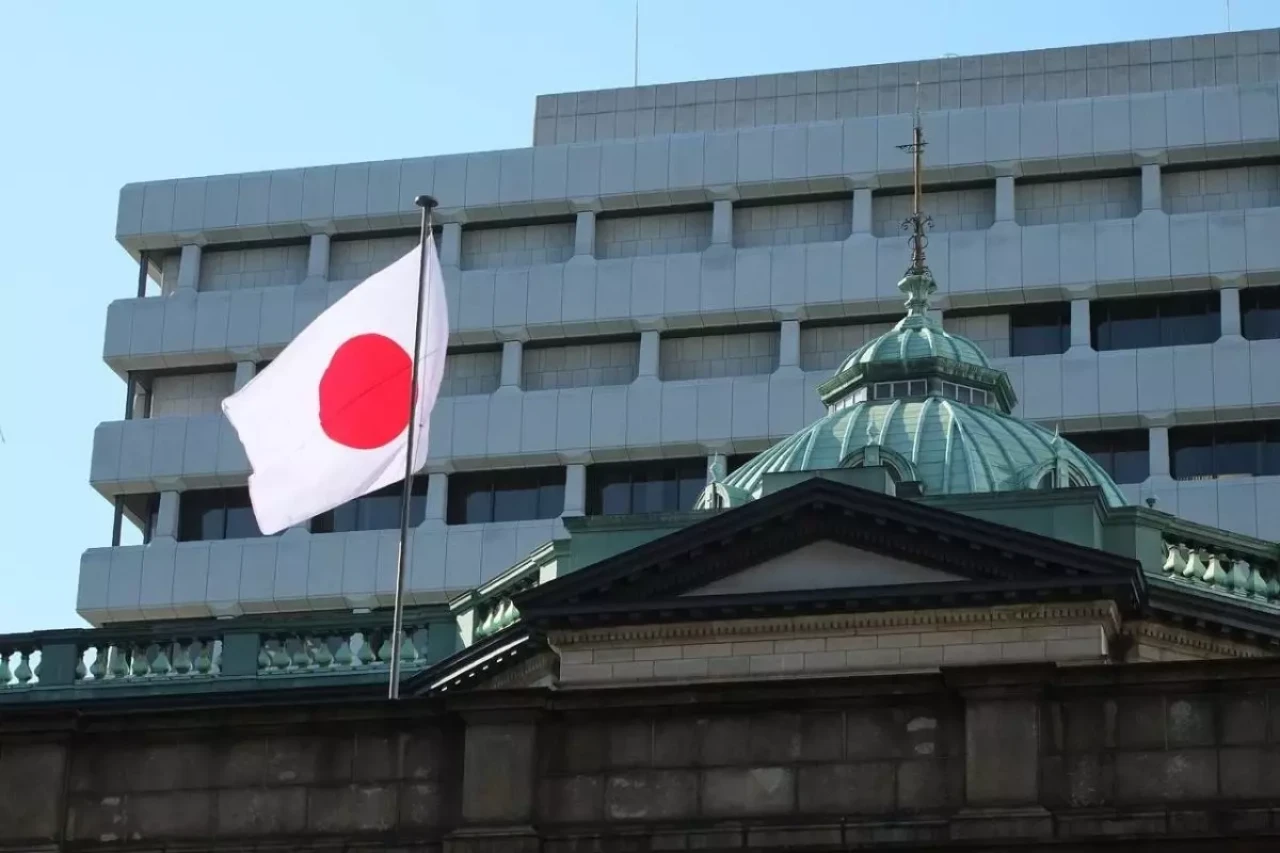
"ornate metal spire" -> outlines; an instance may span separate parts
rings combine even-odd
[[[902,222],[902,228],[910,233],[911,261],[904,277],[899,284],[899,288],[906,296],[907,317],[904,322],[928,324],[929,297],[936,291],[936,284],[926,263],[927,231],[932,225],[932,219],[923,211],[922,168],[923,150],[926,144],[923,132],[919,103],[919,83],[917,83],[912,142],[898,148],[913,154],[913,199],[911,215]]]
[[[906,275],[913,276],[929,275],[925,254],[928,241],[926,230],[932,227],[932,219],[923,212],[922,163],[923,151],[926,144],[923,132],[919,102],[919,85],[917,81],[912,143],[897,147],[913,155],[913,198],[912,213],[902,224],[902,228],[910,232],[911,262]]]

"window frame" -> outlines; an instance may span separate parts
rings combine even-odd
[[[1095,351],[1120,351],[1211,344],[1221,338],[1221,298],[1217,291],[1195,291],[1182,293],[1094,300],[1090,305],[1090,321],[1091,343]],[[1123,345],[1116,345],[1116,337],[1126,329],[1116,330],[1115,323],[1153,323],[1153,327],[1143,329],[1139,340],[1126,340]],[[1193,336],[1194,340],[1185,340],[1174,322],[1194,320],[1205,322],[1205,335]],[[1176,310],[1180,305],[1184,307],[1193,306],[1198,303],[1205,310],[1197,312]],[[1145,308],[1151,309],[1143,316],[1137,316]],[[1127,334],[1131,336],[1135,333],[1130,329]]]

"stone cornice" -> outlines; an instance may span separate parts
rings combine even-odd
[[[1213,637],[1155,621],[1141,620],[1124,624],[1122,633],[1127,636],[1177,651],[1184,651],[1197,657],[1261,658],[1274,656],[1264,649]]]
[[[965,630],[1032,625],[1076,624],[1087,621],[1100,621],[1110,637],[1120,632],[1121,622],[1118,606],[1112,601],[1022,605],[985,608],[963,608],[757,619],[726,620],[600,627],[548,633],[548,639],[556,647],[608,643],[662,642],[783,635],[799,637],[817,635],[870,633],[877,634],[929,630]]]

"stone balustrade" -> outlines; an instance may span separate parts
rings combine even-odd
[[[130,631],[128,625],[101,629],[50,631],[0,637],[0,704],[19,694],[70,689],[79,698],[115,695],[99,691],[131,685],[147,690],[165,684],[180,692],[200,682],[241,682],[250,689],[270,686],[269,680],[295,685],[296,681],[281,676],[348,676],[362,683],[374,677],[385,678],[391,655],[390,612],[380,611],[362,615],[287,620],[270,625],[244,624],[244,620],[202,620]],[[407,611],[400,660],[405,673],[415,672],[452,654],[457,644],[457,626],[443,607]]]

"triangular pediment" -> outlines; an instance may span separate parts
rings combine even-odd
[[[727,511],[710,514],[702,521],[582,568],[518,596],[515,603],[525,622],[542,627],[640,620],[727,619],[762,615],[965,606],[1088,595],[1136,602],[1142,582],[1140,569],[1134,560],[817,477]]]
[[[801,546],[791,552],[764,561],[683,593],[681,597],[713,596],[830,589],[851,589],[909,584],[922,584],[965,581],[963,576],[920,565],[916,563],[827,540]]]

